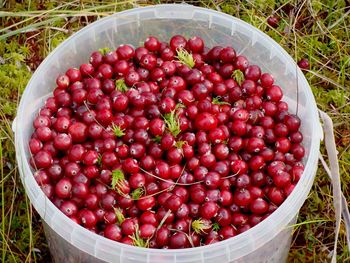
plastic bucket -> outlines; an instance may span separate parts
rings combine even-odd
[[[228,15],[211,10],[185,5],[158,5],[121,12],[93,23],[72,36],[52,52],[39,67],[31,79],[21,99],[15,124],[17,159],[23,184],[33,205],[43,219],[46,234],[52,255],[56,262],[150,262],[154,263],[169,262],[284,262],[289,252],[292,228],[291,224],[295,223],[298,212],[305,200],[312,186],[317,167],[320,141],[322,137],[322,130],[319,122],[317,108],[310,88],[302,72],[297,68],[293,60],[276,42],[260,31],[248,24]],[[167,41],[173,34],[181,34],[188,37],[195,35],[201,36],[209,47],[217,45],[233,46],[239,54],[245,55],[251,63],[260,65],[263,72],[271,72],[284,92],[284,100],[289,103],[291,111],[295,112],[298,98],[298,114],[302,121],[302,131],[304,135],[304,144],[307,153],[305,159],[305,171],[293,192],[281,206],[268,218],[250,230],[233,238],[207,246],[187,249],[171,250],[148,249],[129,246],[112,241],[91,232],[73,222],[56,208],[44,194],[35,181],[29,163],[28,141],[32,132],[32,122],[40,107],[55,87],[55,76],[66,71],[68,67],[77,66],[87,61],[91,52],[102,47],[116,48],[119,44],[128,43],[138,47],[150,34]]]

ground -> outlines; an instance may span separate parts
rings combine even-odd
[[[73,33],[91,22],[116,12],[138,6],[171,2],[169,1],[134,1],[130,0],[120,1],[26,1],[0,0],[0,155],[1,223],[0,232],[1,262],[51,262],[50,256],[39,217],[30,205],[20,181],[15,158],[14,138],[11,126],[22,93],[32,74],[40,63],[56,46]],[[350,89],[350,2],[346,0],[314,0],[296,1],[280,0],[236,1],[204,0],[202,1],[186,1],[188,3],[218,10],[242,19],[262,30],[278,42],[297,61],[304,57],[310,61],[311,69],[304,72],[315,96],[319,108],[325,111],[332,117],[339,159],[342,188],[348,201],[350,193],[348,186],[350,182]],[[288,262],[330,262],[329,255],[333,249],[335,220],[331,187],[330,181],[320,164],[315,181],[311,191],[300,212],[293,239]],[[350,262],[350,255],[346,245],[345,229],[342,224],[338,245],[338,262]],[[267,18],[272,15],[281,19],[276,29],[268,25]],[[328,160],[322,144],[321,153]]]

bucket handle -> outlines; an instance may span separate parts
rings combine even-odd
[[[335,212],[336,223],[335,234],[334,247],[331,262],[334,263],[336,262],[337,248],[337,243],[339,235],[341,221],[342,217],[345,225],[346,231],[347,244],[350,252],[350,215],[346,200],[344,195],[341,190],[340,174],[339,170],[338,157],[338,153],[336,147],[333,131],[333,123],[331,118],[324,111],[318,110],[323,123],[325,145],[328,157],[329,163],[329,167],[320,153],[319,158],[325,170],[330,178],[332,183],[333,193],[333,201]]]

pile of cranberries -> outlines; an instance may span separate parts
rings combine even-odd
[[[178,249],[206,245],[233,237],[251,228],[269,216],[289,195],[302,175],[304,167],[301,161],[305,153],[299,118],[288,112],[288,104],[280,100],[283,96],[282,89],[276,85],[271,74],[262,72],[257,65],[250,65],[246,57],[237,54],[232,47],[216,46],[210,49],[206,48],[202,39],[196,36],[186,40],[183,36],[177,35],[171,38],[169,43],[161,42],[153,36],[146,39],[143,47],[134,48],[129,45],[121,45],[115,50],[102,49],[91,54],[90,61],[79,68],[70,68],[56,79],[57,86],[33,122],[34,131],[29,142],[35,179],[49,199],[68,217],[91,231],[116,241],[141,247]]]

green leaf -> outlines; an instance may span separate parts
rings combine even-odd
[[[175,109],[183,108],[187,108],[186,107],[185,105],[181,103],[177,103]]]
[[[241,70],[237,69],[233,71],[232,76],[236,82],[240,85],[241,85],[245,78],[244,74]]]
[[[201,219],[199,219],[192,221],[192,225],[191,223],[192,228],[195,233],[200,234],[202,233],[206,230],[210,229],[212,227],[211,224],[209,224],[205,222]]]
[[[125,218],[123,214],[124,213],[122,213],[120,208],[115,208],[114,210],[116,215],[118,224],[121,225],[125,219]]]
[[[125,83],[124,79],[123,78],[119,78],[121,79],[116,80],[115,85],[117,90],[119,90],[121,92],[126,92],[129,88]]]
[[[171,134],[175,137],[181,132],[180,126],[180,122],[178,116],[178,115],[176,112],[176,110],[174,110],[167,114],[166,114],[163,116],[165,124],[166,124],[167,128]]]
[[[104,55],[111,51],[111,49],[107,47],[103,48],[100,48],[98,51],[103,55]]]
[[[187,67],[193,68],[195,64],[195,61],[191,53],[190,53],[186,50],[183,48],[181,48],[177,50],[177,54],[176,58],[183,64],[189,66]]]
[[[137,200],[139,200],[141,196],[144,196],[142,195],[146,192],[145,191],[143,187],[138,187],[140,188],[137,188],[133,191],[132,191],[131,195],[132,199]]]
[[[160,136],[154,136],[156,137],[152,138],[153,141],[159,143],[161,142],[162,137]]]
[[[124,133],[125,130],[120,128],[119,126],[113,123],[112,125],[113,133],[114,133],[116,137],[121,137],[125,135],[125,131]]]
[[[100,167],[102,163],[102,156],[100,153],[98,156],[97,165]]]
[[[184,141],[180,140],[175,142],[175,147],[179,149],[182,149],[183,146],[187,144],[187,141]]]
[[[221,101],[219,97],[214,97],[212,101],[213,104],[222,105],[230,105],[230,103],[223,101]]]
[[[217,223],[213,223],[212,228],[214,231],[219,231],[220,227],[221,226]]]
[[[115,190],[116,186],[120,185],[120,184],[124,179],[125,181],[125,178],[124,173],[119,169],[117,169],[112,171],[112,179],[111,186],[113,190],[114,188]]]

